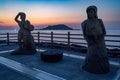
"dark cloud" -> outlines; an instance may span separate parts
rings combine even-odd
[[[0,23],[5,23],[1,21],[0,21]]]

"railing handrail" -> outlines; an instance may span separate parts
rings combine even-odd
[[[105,35],[107,36],[116,37],[120,37],[120,35],[110,34]],[[58,35],[56,34],[61,35],[67,35],[67,33],[54,33],[54,35]],[[72,35],[82,35],[83,37],[83,34],[77,33],[78,34],[72,33],[69,34]],[[43,32],[39,32],[41,34],[46,34],[50,35],[51,32],[48,33],[47,31],[47,33]],[[6,35],[6,33],[0,33],[0,35]],[[31,33],[34,34],[38,34],[38,32],[33,32]],[[7,33],[12,34],[19,34],[17,33],[11,33],[7,32]]]

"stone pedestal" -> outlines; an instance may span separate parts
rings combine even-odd
[[[41,52],[40,54],[41,60],[47,62],[57,62],[61,60],[62,60],[63,56],[63,52],[55,50],[47,50],[49,51]]]
[[[31,55],[36,54],[36,49],[28,49],[28,50],[23,48],[23,47],[16,49],[15,51],[11,52],[11,55]]]

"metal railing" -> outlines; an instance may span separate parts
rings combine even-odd
[[[39,43],[44,42],[57,43],[61,43],[69,45],[68,46],[69,48],[71,44],[82,45],[86,45],[87,47],[87,44],[83,37],[83,34],[71,34],[70,32],[66,33],[52,33],[54,32],[49,33],[45,33],[41,32],[43,33],[37,32],[36,33],[32,33],[32,34],[34,38],[35,42],[39,44]],[[120,48],[120,35],[106,35],[105,38],[106,45],[107,47],[116,48]],[[7,45],[8,45],[13,42],[17,42],[17,33],[7,33],[5,34],[0,34],[0,43],[5,42],[3,43],[7,43]],[[110,44],[113,43],[112,45]],[[116,38],[118,39],[115,39]]]

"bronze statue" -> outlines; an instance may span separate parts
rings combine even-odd
[[[107,53],[106,48],[104,37],[106,34],[106,32],[102,19],[99,19],[97,15],[97,7],[95,6],[89,6],[86,11],[87,13],[87,15],[88,19],[83,22],[82,22],[81,26],[82,26],[83,35],[85,39],[87,42],[88,46],[87,55],[83,65],[82,68],[87,71],[93,73],[99,74],[108,73],[109,71],[109,65]]]
[[[35,54],[36,52],[34,41],[34,39],[32,35],[31,36],[31,31],[34,30],[34,26],[32,25],[31,24],[28,20],[24,20],[26,19],[26,14],[22,12],[19,12],[15,18],[15,20],[18,24],[20,28],[20,30],[18,32],[18,38],[19,48],[11,53],[12,55],[23,54]],[[20,18],[22,20],[19,20],[19,16]]]

